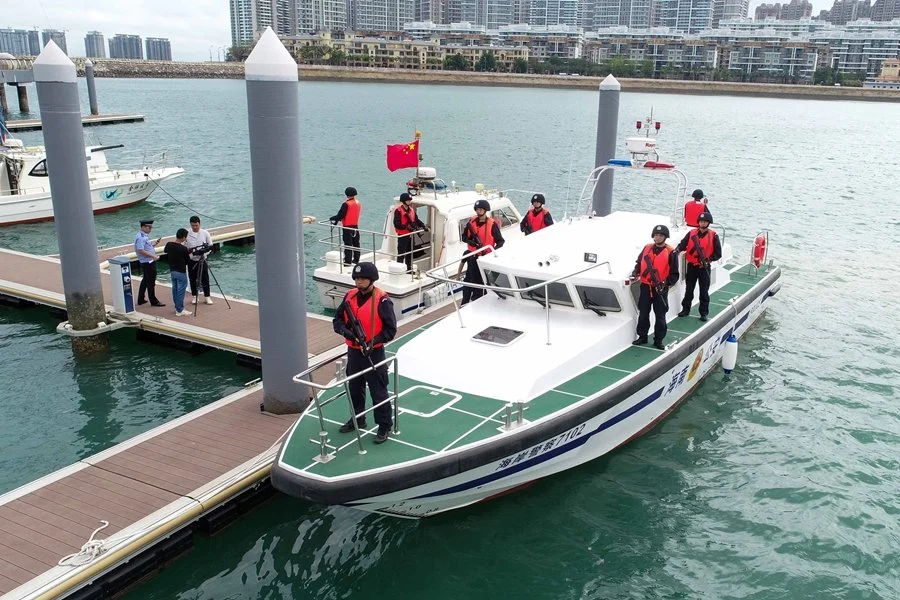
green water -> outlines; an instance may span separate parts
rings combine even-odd
[[[784,267],[784,287],[741,345],[737,370],[730,378],[714,373],[688,402],[644,438],[595,462],[539,482],[518,494],[424,521],[404,521],[277,497],[179,560],[126,597],[136,599],[377,598],[580,598],[689,599],[900,598],[900,407],[900,337],[895,286],[900,270],[892,256],[900,203],[894,176],[900,163],[893,146],[900,137],[900,107],[892,104],[626,94],[621,99],[620,138],[652,107],[663,126],[659,147],[711,197],[712,212],[739,256],[746,256],[757,230],[770,230],[771,257]],[[592,92],[448,87],[307,83],[301,84],[304,214],[333,215],[345,186],[356,186],[364,203],[363,227],[375,227],[407,177],[384,169],[384,144],[409,141],[415,128],[422,129],[424,159],[449,181],[546,192],[549,208],[560,215],[567,195],[575,198],[592,163],[597,97]],[[77,364],[46,311],[0,308],[0,405],[6,417],[0,420],[0,491],[7,490],[220,397],[255,376],[219,352],[193,357],[135,342],[129,332],[117,332],[108,359]],[[97,88],[103,112],[144,112],[147,122],[89,130],[99,141],[141,148],[180,143],[188,174],[164,187],[194,210],[230,221],[251,218],[244,87],[239,81],[99,80]],[[100,242],[112,245],[131,241],[138,218],[155,217],[161,234],[183,225],[191,211],[158,193],[145,205],[96,218]],[[226,291],[255,298],[253,250],[229,248],[212,262]],[[617,174],[615,207],[667,212],[652,199],[672,187]],[[56,251],[52,223],[0,229],[0,246],[42,254]],[[490,377],[520,376],[483,367],[475,368]],[[309,246],[307,263],[323,252]]]

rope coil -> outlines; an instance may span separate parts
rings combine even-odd
[[[107,551],[105,539],[99,539],[95,540],[94,537],[98,532],[109,526],[109,521],[101,520],[102,525],[93,531],[87,542],[82,545],[81,549],[77,552],[64,557],[58,561],[58,566],[81,566],[87,564]]]

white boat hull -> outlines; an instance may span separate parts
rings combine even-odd
[[[147,199],[157,187],[155,182],[161,182],[182,175],[184,170],[177,167],[128,172],[125,176],[92,183],[91,193],[92,209],[94,214],[113,211],[137,204]],[[0,226],[39,222],[53,220],[54,216],[51,195],[49,190],[19,195],[8,195],[0,196]]]
[[[767,299],[779,289],[780,283],[776,277],[740,314],[726,321],[696,349],[674,365],[656,366],[658,371],[650,381],[608,410],[537,443],[500,459],[456,475],[392,493],[351,502],[346,504],[360,510],[411,518],[430,516],[494,497],[542,478],[593,460],[638,437],[651,429],[688,397],[704,378],[712,372],[721,361],[728,336],[732,333],[739,338],[761,316],[767,305]],[[593,402],[599,394],[599,389],[595,395],[584,399],[580,404]],[[630,384],[629,378],[617,384],[621,389]]]

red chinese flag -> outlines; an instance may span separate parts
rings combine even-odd
[[[409,143],[403,144],[387,145],[387,152],[386,156],[387,162],[387,168],[392,172],[404,168],[418,168],[418,155],[419,139]]]

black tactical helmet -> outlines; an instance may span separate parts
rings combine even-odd
[[[713,219],[711,213],[707,211],[703,211],[705,212],[701,212],[697,218],[697,222],[703,221],[707,221],[709,224],[713,224]]]
[[[538,202],[543,205],[545,202],[545,198],[543,194],[537,193],[532,196],[531,201],[532,203],[537,202]]]
[[[348,198],[350,197],[354,197],[356,196],[358,192],[357,192],[356,188],[351,186],[352,187],[347,187],[345,190],[345,194]]]
[[[655,236],[657,234],[663,234],[667,238],[669,238],[670,234],[668,227],[664,225],[658,225],[653,228],[652,232],[651,237]]]
[[[379,273],[374,263],[368,262],[360,262],[353,268],[352,275],[353,280],[360,278],[366,278],[373,282],[379,279]]]
[[[399,198],[400,202],[405,202],[413,200],[412,199],[412,197],[409,193],[405,192],[401,194]]]
[[[477,201],[474,206],[474,209],[483,208],[487,213],[491,211],[490,203],[486,200],[482,199]]]
[[[703,190],[699,189],[695,189],[692,193],[692,197],[697,200],[701,200],[704,196]]]

